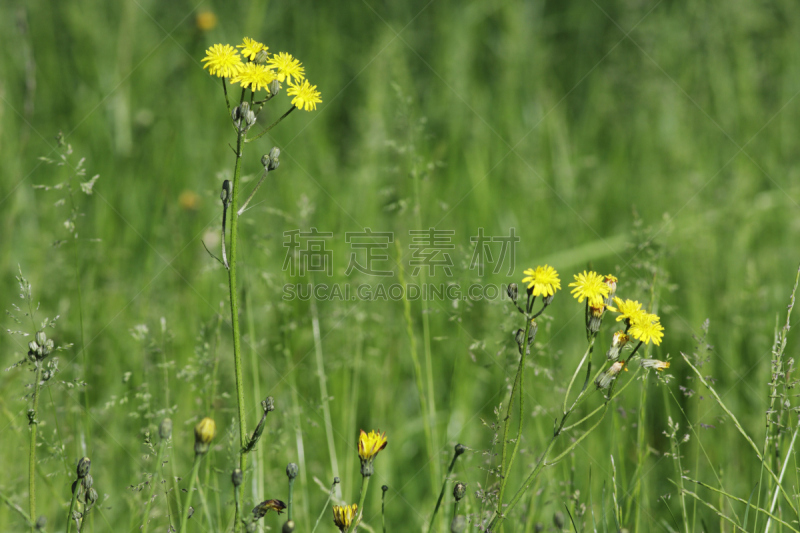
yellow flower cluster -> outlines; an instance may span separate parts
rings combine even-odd
[[[286,82],[289,87],[286,94],[293,97],[291,102],[294,107],[307,111],[316,110],[316,104],[323,102],[316,85],[311,85],[305,77],[305,70],[301,62],[285,51],[270,55],[268,46],[246,36],[242,43],[236,47],[226,44],[214,44],[206,52],[206,57],[201,60],[211,75],[230,79],[230,83],[239,84],[244,89],[249,89],[254,92],[261,90],[270,91],[269,85],[276,80],[280,83]]]

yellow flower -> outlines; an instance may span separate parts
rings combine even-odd
[[[260,51],[267,51],[268,47],[263,44],[248,37],[244,37],[243,44],[237,46],[237,48],[241,48],[241,55],[252,61]]]
[[[561,289],[560,279],[556,270],[552,267],[548,265],[538,266],[534,269],[527,269],[523,272],[528,276],[521,281],[528,284],[528,289],[532,289],[533,296],[553,296],[557,290]]]
[[[616,308],[608,307],[613,311],[621,314],[616,319],[616,321],[628,320],[632,323],[641,315],[647,313],[641,308],[641,303],[629,299],[623,300],[615,296],[614,301],[617,307]]]
[[[334,524],[343,532],[347,530],[355,519],[357,514],[358,505],[356,504],[340,506],[335,505],[333,506]]]
[[[373,471],[373,462],[378,453],[386,447],[388,442],[384,433],[372,431],[368,434],[362,429],[360,433],[358,445],[358,453],[361,460],[361,470],[362,476],[367,477],[372,475]]]
[[[265,516],[269,510],[273,510],[280,514],[287,508],[286,504],[280,500],[273,499],[262,502],[253,509],[253,514],[256,519],[259,519]]]
[[[206,57],[201,60],[206,63],[203,68],[208,68],[211,75],[229,78],[235,75],[242,65],[241,57],[231,45],[214,44],[206,51]]]
[[[316,85],[311,85],[307,80],[303,80],[302,85],[295,85],[290,82],[287,92],[288,96],[294,96],[291,103],[296,107],[307,111],[316,110],[316,104],[322,102],[320,97],[321,93],[316,90]]]
[[[250,62],[243,65],[235,76],[231,79],[231,83],[239,83],[244,88],[250,88],[253,92],[266,88],[275,78],[275,73],[266,66]]]
[[[584,271],[582,274],[574,275],[575,282],[569,284],[570,287],[575,287],[570,293],[581,302],[587,299],[591,307],[600,308],[604,303],[604,298],[608,296],[610,288],[605,282],[604,277],[599,275],[595,272],[591,271],[590,272]]]
[[[643,359],[640,363],[642,367],[647,368],[652,368],[658,371],[662,371],[670,367],[670,364],[667,360],[667,362],[654,359]]]
[[[197,14],[196,19],[196,25],[199,30],[204,31],[209,31],[214,28],[217,24],[218,20],[216,15],[210,11],[206,10]]]
[[[200,455],[204,454],[208,451],[210,442],[213,440],[216,434],[216,425],[213,419],[205,417],[194,427],[195,435],[195,452]]]
[[[280,82],[284,82],[288,77],[290,81],[298,82],[305,79],[304,72],[304,68],[300,62],[290,54],[283,52],[277,54],[273,54],[267,65],[277,70],[277,78]]]
[[[660,345],[663,336],[664,327],[660,324],[660,320],[657,315],[643,312],[632,322],[629,332],[632,337],[646,344],[651,342],[655,345]]]

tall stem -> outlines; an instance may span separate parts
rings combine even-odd
[[[78,493],[81,488],[80,482],[76,482],[72,494],[70,506],[68,514],[68,518],[67,533],[70,533],[72,529],[73,515],[73,511],[74,511]],[[32,521],[31,527],[34,529],[34,525]]]
[[[30,418],[31,433],[29,455],[29,515],[32,521],[31,530],[34,531],[34,524],[36,520],[36,505],[35,482],[36,452],[36,442],[38,422],[36,418],[38,413],[38,406],[42,367],[41,361],[37,361],[36,365],[33,402],[32,413],[29,414]]]
[[[237,206],[241,167],[242,151],[245,135],[244,128],[240,128],[237,137],[236,158],[233,179],[233,186],[230,213],[230,241],[229,284],[235,374],[238,410],[240,441],[240,450],[245,448],[247,441],[246,419],[244,397],[244,386],[242,374],[237,282],[238,212]],[[240,452],[239,461],[239,467],[244,474],[246,470],[246,454]],[[238,532],[240,524],[240,518],[237,511],[234,524],[234,530]]]
[[[195,454],[192,470],[188,493],[186,499],[184,507],[182,512],[179,532],[184,533],[186,530],[186,524],[191,506],[192,498],[195,485],[198,474],[199,467],[202,456],[201,454]]]
[[[147,533],[149,526],[149,517],[155,489],[159,482],[157,478],[160,471],[164,453],[167,443],[166,439],[162,439],[159,445],[157,456],[156,469],[156,473],[151,481],[150,492],[145,509],[143,525],[141,529],[142,533]]]
[[[353,520],[350,526],[347,530],[347,533],[351,533],[355,531],[363,516],[363,512],[364,504],[368,487],[370,476],[362,476],[362,481],[360,494],[356,517]]]

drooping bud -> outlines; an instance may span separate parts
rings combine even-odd
[[[283,525],[282,529],[282,533],[293,533],[295,528],[295,524],[294,521],[290,520]]]
[[[85,478],[89,473],[91,465],[91,461],[88,457],[84,457],[79,460],[77,467],[77,478],[81,479]]]
[[[288,478],[291,480],[295,479],[298,476],[299,472],[299,468],[297,464],[293,463],[289,463],[286,468],[286,473]]]
[[[173,424],[170,418],[166,418],[161,421],[159,428],[159,437],[163,440],[167,440],[171,437]]]

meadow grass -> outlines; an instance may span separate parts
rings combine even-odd
[[[560,513],[564,521],[642,531],[766,526],[774,496],[785,462],[766,452],[765,442],[786,454],[796,433],[792,402],[765,434],[775,326],[782,325],[799,255],[797,136],[800,74],[795,35],[800,27],[800,7],[789,1],[708,3],[418,1],[394,3],[249,2],[237,3],[34,1],[0,5],[0,208],[3,305],[17,303],[17,264],[33,285],[41,317],[62,316],[49,337],[73,348],[60,354],[59,381],[88,383],[85,388],[46,384],[39,399],[35,513],[47,516],[50,531],[64,531],[77,459],[89,455],[100,500],[90,517],[94,531],[136,531],[149,511],[151,532],[180,517],[192,468],[193,426],[213,412],[219,435],[200,471],[193,520],[208,530],[232,516],[231,471],[237,463],[238,418],[225,271],[202,247],[219,240],[221,181],[232,177],[230,128],[220,87],[198,64],[208,45],[254,37],[300,57],[324,96],[316,113],[294,113],[269,134],[250,146],[241,170],[245,191],[261,179],[259,156],[278,145],[282,161],[240,219],[239,243],[244,398],[249,431],[259,421],[264,396],[276,399],[242,489],[247,513],[261,498],[286,498],[285,466],[298,463],[294,518],[307,531],[326,501],[355,503],[361,479],[354,453],[359,429],[379,428],[389,436],[366,498],[364,521],[378,532],[383,484],[388,531],[427,529],[456,443],[469,447],[456,465],[440,513],[440,529],[450,524],[453,481],[468,483],[459,512],[475,514],[500,452],[492,423],[505,413],[519,360],[513,336],[519,320],[507,301],[282,302],[283,284],[310,281],[283,272],[285,230],[315,228],[332,233],[333,282],[374,282],[367,276],[344,276],[351,250],[343,235],[366,228],[394,232],[403,249],[384,264],[396,273],[401,262],[409,283],[410,229],[454,229],[453,277],[428,276],[428,282],[520,282],[523,268],[550,263],[567,279],[586,268],[617,274],[622,292],[657,309],[667,330],[664,343],[647,354],[672,360],[670,385],[635,380],[613,402],[601,424],[560,463],[546,469],[508,521],[504,531],[531,531]],[[508,490],[511,497],[548,444],[567,384],[585,347],[579,307],[564,290],[549,307],[524,370],[525,424]],[[18,530],[29,517],[27,400],[33,378],[20,368],[1,373],[0,531]],[[471,237],[482,227],[488,235],[519,234],[514,274],[470,271]],[[88,177],[99,174],[92,196],[77,196],[76,239],[64,225],[72,211],[57,192],[32,188],[64,181],[83,156]],[[796,528],[799,484],[792,460],[773,514]],[[3,369],[28,349],[18,336],[0,336]],[[59,130],[74,150],[71,166],[46,165],[39,157],[57,158]],[[160,483],[150,510],[148,481],[182,478],[166,496]],[[168,415],[174,422],[171,444],[161,446],[157,426]],[[197,27],[196,14],[215,11],[219,23],[207,33]],[[706,363],[696,374],[679,354],[698,354]],[[798,345],[789,334],[784,353],[790,358]],[[283,522],[270,513],[265,520],[277,531]],[[332,530],[328,512],[318,530]],[[275,106],[265,125],[286,110]],[[148,337],[131,334],[146,324]]]

